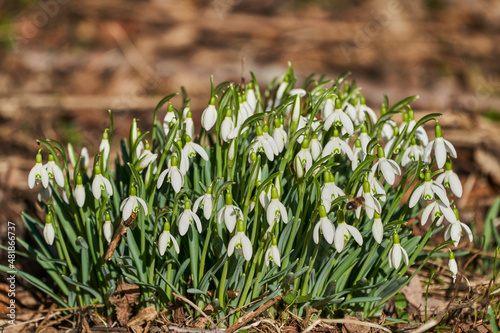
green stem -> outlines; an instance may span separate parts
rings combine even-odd
[[[307,295],[308,285],[310,274],[314,266],[314,263],[318,254],[319,244],[316,244],[314,250],[313,255],[309,264],[309,267],[305,275],[301,290],[301,295],[303,296]]]
[[[199,274],[198,272],[199,280],[201,281],[204,275],[205,260],[208,251],[208,247],[210,243],[211,239],[210,239],[212,231],[213,224],[215,221],[215,214],[212,214],[211,219],[210,217],[209,225],[207,229],[207,232],[205,240],[203,247],[200,263]]]
[[[226,308],[225,307],[224,303],[225,291],[225,286],[227,275],[229,263],[229,258],[224,264],[222,275],[220,280],[219,289],[219,302],[222,309]]]
[[[303,204],[305,188],[306,184],[303,182],[299,184],[298,197],[299,195],[299,203],[297,207],[296,214],[295,214],[292,228],[284,254],[286,255],[286,254],[290,253],[294,243],[296,232],[296,230],[300,222],[300,220],[299,216],[300,216]],[[288,265],[289,260],[290,256],[288,256],[288,257],[284,259],[282,265],[283,269],[287,267]]]

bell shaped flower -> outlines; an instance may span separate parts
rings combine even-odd
[[[151,165],[157,158],[157,154],[152,154],[150,145],[148,141],[147,140],[144,146],[144,149],[139,157],[138,162],[138,166],[137,168],[139,172],[145,169]]]
[[[452,278],[453,282],[453,284],[455,284],[457,275],[458,273],[458,268],[456,260],[455,260],[453,252],[450,249],[449,252],[449,259],[448,266],[449,272]]]
[[[195,133],[194,123],[192,117],[192,112],[189,110],[187,113],[183,123],[184,127],[185,133],[191,137],[193,137]]]
[[[125,198],[120,205],[120,211],[122,211],[122,217],[123,221],[127,221],[132,215],[132,213],[137,213],[139,209],[139,206],[142,206],[143,211],[145,215],[148,215],[148,210],[146,202],[141,198],[136,196],[137,191],[135,185],[131,185],[129,191],[129,197]]]
[[[313,161],[315,161],[321,157],[322,150],[322,146],[316,134],[314,134],[311,139],[310,144],[310,150]]]
[[[409,265],[409,259],[406,250],[402,247],[400,243],[400,239],[397,233],[393,233],[393,245],[389,251],[388,255],[389,265],[392,268],[398,269],[401,263],[402,258],[406,265]]]
[[[273,236],[272,244],[270,248],[266,251],[265,256],[265,260],[266,266],[269,266],[269,262],[272,261],[279,267],[281,266],[281,260],[279,250],[277,244],[277,238]]]
[[[339,132],[337,128],[335,128],[333,134],[333,136],[324,147],[322,155],[322,158],[330,155],[345,154],[352,162],[353,158],[353,154],[348,144],[339,137]]]
[[[50,212],[46,217],[46,221],[45,226],[43,231],[43,235],[46,242],[50,247],[53,243],[55,238],[55,233],[54,228],[52,222],[52,215]]]
[[[353,159],[351,165],[352,170],[354,171],[361,162],[363,162],[366,157],[367,153],[363,150],[360,139],[356,139],[354,144],[353,153]]]
[[[334,113],[335,101],[335,95],[333,94],[331,94],[326,100],[324,103],[323,107],[321,109],[321,116],[323,120],[325,120],[331,115]]]
[[[228,245],[227,253],[229,257],[233,254],[235,249],[241,255],[243,255],[246,261],[250,261],[252,257],[253,251],[251,242],[249,238],[245,235],[244,230],[244,225],[243,221],[239,218],[238,222],[236,235],[232,237]]]
[[[184,211],[180,214],[178,222],[179,234],[182,236],[186,234],[190,226],[194,221],[199,234],[200,233],[202,232],[202,227],[200,219],[191,209],[191,202],[190,200],[186,200],[185,204]]]
[[[453,222],[446,228],[444,236],[444,240],[447,241],[451,239],[454,243],[454,246],[457,247],[463,234],[463,229],[466,232],[470,242],[473,242],[473,237],[471,229],[464,223],[460,221],[458,211],[455,207],[453,210],[456,216],[456,222]]]
[[[362,196],[364,200],[364,208],[367,215],[370,219],[373,218],[375,212],[381,214],[382,209],[380,203],[376,197],[372,194],[370,184],[367,176],[363,182],[362,190],[363,188]],[[363,206],[356,207],[356,216],[359,220],[361,214],[361,210]]]
[[[383,202],[387,201],[386,200],[386,195],[385,188],[372,171],[369,171],[367,175],[366,174],[366,178],[369,184],[370,190],[373,195],[378,195],[377,199]],[[363,186],[361,186],[358,190],[357,194],[355,195],[359,196],[362,196],[364,192],[363,191]]]
[[[376,123],[377,119],[377,117],[374,111],[366,105],[365,97],[361,96],[360,97],[358,103],[355,107],[351,107],[353,106],[347,108],[347,112],[353,121],[355,125],[356,126],[363,123],[365,120],[367,114],[371,119],[373,123]],[[344,104],[348,104],[347,100],[346,102],[345,100]]]
[[[287,132],[283,129],[283,123],[281,118],[275,117],[274,122],[275,127],[273,133],[273,138],[276,143],[278,150],[280,154],[284,149],[288,147],[288,136]]]
[[[108,164],[108,160],[110,152],[110,145],[109,140],[108,129],[106,129],[103,133],[101,142],[99,148],[99,152],[100,152],[103,159],[105,168],[106,168],[107,164]]]
[[[391,155],[393,156],[399,153],[402,145],[403,145],[405,141],[401,140],[396,146],[396,141],[398,140],[399,136],[399,129],[398,125],[393,127],[394,134],[392,138],[387,142],[384,148],[385,155]]]
[[[442,168],[445,164],[447,158],[447,154],[454,158],[457,158],[457,154],[455,149],[453,145],[449,141],[445,140],[442,136],[441,126],[436,122],[435,129],[435,139],[430,142],[425,148],[424,155],[426,158],[429,157],[433,149],[438,168]]]
[[[342,252],[342,251],[346,243],[349,239],[351,235],[357,243],[361,246],[363,243],[363,239],[359,231],[354,227],[345,223],[345,218],[343,210],[339,209],[337,212],[337,218],[338,224],[337,228],[335,232],[334,241],[335,247],[338,253]]]
[[[328,243],[331,244],[333,243],[335,234],[335,227],[332,221],[328,219],[326,209],[324,205],[319,205],[319,215],[320,217],[313,230],[313,239],[316,244],[319,244],[320,238],[320,231],[323,236]]]
[[[233,131],[235,130],[235,125],[233,120],[232,119],[232,111],[230,107],[226,108],[225,116],[221,124],[220,129],[220,135],[222,140],[226,142],[228,142],[232,139],[234,139],[237,135],[237,131]]]
[[[371,170],[375,175],[377,171],[380,171],[388,184],[393,185],[395,181],[395,175],[401,176],[401,170],[398,164],[394,160],[386,158],[384,150],[381,146],[379,146],[377,152],[378,157],[378,161],[374,164]]]
[[[212,214],[213,207],[212,188],[213,187],[209,186],[206,193],[198,198],[194,203],[193,207],[193,211],[196,213],[199,207],[203,209],[203,214],[206,219],[209,220]]]
[[[54,180],[57,184],[58,186],[63,187],[65,182],[63,173],[59,167],[55,162],[54,158],[52,154],[48,154],[48,161],[46,165],[44,166],[47,171],[49,178],[49,180]]]
[[[251,147],[251,151],[260,152],[264,152],[266,156],[269,161],[273,161],[275,156],[278,155],[278,147],[276,143],[272,137],[268,135],[265,138],[264,132],[261,126],[257,124],[256,132],[256,136],[253,140],[250,145]],[[271,138],[271,140],[268,139]]]
[[[84,172],[88,169],[89,163],[89,155],[88,150],[86,147],[82,147],[80,153],[80,166],[84,171]],[[74,167],[76,167],[76,163],[77,159],[71,143],[68,143],[68,152],[69,160],[70,164]]]
[[[297,178],[302,178],[307,171],[312,167],[313,163],[313,159],[309,149],[310,145],[309,140],[304,139],[302,143],[301,149],[294,158],[294,167],[296,174]]]
[[[79,172],[76,178],[76,185],[74,191],[74,197],[76,202],[79,207],[83,207],[85,203],[86,196],[85,191],[83,184],[83,179]]]
[[[340,100],[341,99],[335,99],[335,110],[325,119],[324,123],[324,127],[327,132],[330,129],[332,125],[336,126],[337,128],[340,127],[344,128],[349,135],[353,135],[354,127],[351,118],[342,110],[342,106]]]
[[[286,224],[288,221],[288,216],[286,207],[280,202],[279,197],[278,191],[274,185],[271,188],[271,199],[269,204],[267,207],[267,221],[270,226],[273,226],[275,222],[279,222],[280,219]]]
[[[273,150],[274,155],[276,155],[276,157],[279,153],[279,149],[277,144],[274,139],[268,132],[269,132],[269,128],[267,124],[263,126],[262,136],[263,136],[265,140],[267,140],[270,144]]]
[[[170,131],[170,123],[173,122],[175,122],[174,123],[178,121],[175,114],[174,109],[171,103],[169,103],[167,108],[167,112],[164,118],[163,123],[163,128],[165,132],[165,134],[167,137]]]
[[[113,225],[111,221],[110,214],[107,212],[106,211],[105,220],[103,226],[103,233],[104,237],[108,243],[110,243],[112,239],[113,233]]]
[[[215,124],[217,120],[217,110],[215,106],[215,96],[211,96],[209,104],[205,110],[203,112],[201,119],[201,123],[203,128],[208,132]]]
[[[436,182],[443,184],[445,187],[450,188],[451,192],[457,197],[461,197],[463,192],[462,187],[460,180],[458,176],[452,169],[452,162],[449,157],[445,165],[445,172],[440,175],[436,178]]]
[[[171,150],[175,152],[174,154],[177,158],[177,165],[179,170],[183,176],[186,175],[189,169],[190,163],[189,164],[190,159],[188,153],[187,155],[187,150],[182,149],[184,148],[182,142],[179,137],[178,141],[177,139],[176,141],[180,148],[180,161],[177,153],[174,148]],[[167,164],[167,168],[170,169],[172,166],[172,158],[168,160]]]
[[[415,137],[412,137],[410,145],[404,152],[402,158],[401,163],[403,167],[407,167],[408,166],[413,162],[418,162],[421,157],[423,161],[424,159],[424,150],[421,146],[417,144]]]
[[[101,174],[101,169],[100,167],[97,163],[94,170],[94,179],[92,183],[92,192],[95,199],[100,199],[102,191],[104,190],[110,196],[114,195],[113,194],[113,189],[111,184],[110,181]]]
[[[368,154],[367,149],[368,144],[371,140],[371,137],[368,135],[366,125],[363,124],[361,127],[360,133],[358,137],[359,141],[360,139],[362,149],[365,154]]]
[[[445,218],[449,223],[455,223],[457,220],[452,208],[449,206],[444,205],[442,201],[438,199],[434,199],[432,202],[427,205],[422,214],[421,219],[421,225],[424,225],[431,217],[431,223],[435,218],[439,218],[436,223],[436,226],[440,226]]]
[[[321,188],[321,199],[323,204],[327,210],[331,210],[331,204],[337,197],[341,196],[345,196],[345,192],[336,185],[334,181],[334,177],[332,173],[328,170],[324,173],[325,184]]]
[[[36,156],[36,162],[35,166],[31,169],[28,178],[28,184],[30,188],[30,189],[34,187],[35,184],[40,184],[40,182],[45,189],[49,186],[49,175],[47,171],[44,167],[42,163],[42,156],[40,152],[38,152]]]
[[[157,184],[158,190],[163,184],[165,177],[167,182],[171,183],[175,193],[180,193],[179,192],[182,187],[184,183],[184,177],[183,175],[177,166],[178,162],[177,156],[173,155],[170,161],[170,167],[164,170],[159,176]]]
[[[225,206],[221,209],[219,211],[217,216],[217,220],[220,225],[224,221],[227,229],[231,232],[233,231],[235,227],[238,220],[243,218],[242,214],[241,209],[233,205],[233,199],[231,193],[227,193],[225,197]]]
[[[246,87],[245,96],[246,100],[249,105],[253,115],[253,112],[254,114],[257,104],[257,100],[256,93],[253,86],[253,82],[249,82]]]
[[[163,231],[162,232],[159,237],[158,244],[158,251],[162,257],[165,253],[167,248],[171,246],[173,246],[177,254],[181,253],[180,252],[179,246],[176,240],[172,235],[170,232],[170,224],[168,220],[167,220],[164,225]]]
[[[185,139],[185,144],[182,150],[184,154],[184,156],[189,156],[189,158],[195,157],[197,153],[198,154],[207,162],[209,158],[207,153],[203,148],[202,146],[196,143],[191,141],[191,137],[190,136],[186,134]]]
[[[409,205],[410,208],[414,207],[421,198],[427,201],[431,201],[437,196],[445,206],[450,206],[449,200],[446,195],[446,192],[443,185],[431,179],[431,171],[428,169],[425,173],[424,183],[417,187],[410,196]]]
[[[383,239],[384,229],[380,214],[376,212],[374,214],[374,221],[372,225],[372,234],[375,240],[380,245]]]
[[[391,119],[390,119],[386,121],[385,121],[382,127],[382,132],[381,134],[384,141],[387,142],[393,137],[394,133],[393,129],[395,125],[396,127],[396,122]],[[380,111],[381,112],[381,116],[385,115],[388,111],[386,106],[387,105],[383,104]]]
[[[289,84],[289,79],[288,75],[285,75],[283,79],[280,83],[276,92],[274,105],[276,106],[281,104],[281,101],[285,91]]]
[[[406,113],[408,117],[406,118],[404,113],[403,116],[403,124],[408,127],[407,128],[406,134],[412,132],[416,125],[415,119],[414,116],[414,111],[410,108],[408,112]],[[415,131],[415,135],[417,139],[421,142],[423,146],[427,146],[429,141],[428,142],[428,137],[426,132],[425,129],[421,126],[419,126]]]

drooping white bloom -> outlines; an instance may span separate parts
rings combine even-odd
[[[249,82],[247,86],[247,91],[246,89],[245,96],[246,100],[250,107],[252,114],[254,113],[257,105],[257,100],[255,92],[253,88],[253,83],[251,82]]]
[[[288,135],[284,129],[283,128],[281,119],[276,117],[274,121],[275,127],[273,133],[273,138],[278,148],[279,153],[281,153],[284,149],[288,147]]]
[[[99,152],[100,152],[104,162],[105,168],[106,168],[110,152],[110,145],[108,137],[108,129],[106,129],[103,133],[101,142],[99,148]]]
[[[341,103],[339,99],[336,99],[335,104],[335,110],[325,119],[324,123],[324,127],[327,132],[333,124],[337,127],[342,127],[349,135],[353,135],[354,127],[351,119],[342,109]]]
[[[190,226],[194,221],[199,234],[200,233],[202,232],[202,227],[200,219],[191,209],[191,201],[187,200],[185,203],[185,207],[184,211],[180,214],[178,222],[179,234],[182,236],[186,234]]]
[[[409,201],[409,206],[410,208],[414,207],[421,198],[425,200],[429,201],[433,200],[436,195],[445,206],[449,207],[450,203],[446,195],[446,192],[442,184],[438,183],[431,179],[431,171],[427,170],[425,174],[425,179],[424,183],[417,187],[412,194]]]
[[[105,221],[103,225],[103,233],[104,237],[108,243],[110,243],[112,239],[113,233],[113,225],[111,221],[110,214],[108,213],[106,213],[105,217]]]
[[[54,241],[55,235],[54,229],[52,223],[46,223],[43,231],[43,235],[46,242],[50,247],[52,245]]]
[[[146,141],[146,143],[144,147],[144,149],[139,157],[138,161],[138,170],[141,171],[145,169],[153,163],[157,158],[157,153],[153,154],[151,151],[150,145],[148,141]]]
[[[452,158],[457,158],[457,154],[455,149],[453,145],[442,137],[441,126],[436,122],[435,129],[436,137],[427,145],[424,152],[424,155],[427,159],[430,155],[432,150],[434,150],[434,154],[436,159],[436,161],[438,168],[442,168],[445,164],[447,157],[447,152]]]
[[[375,240],[380,245],[383,239],[384,229],[380,214],[375,212],[374,217],[374,221],[372,227],[372,234]]]
[[[210,103],[204,111],[201,118],[201,123],[203,128],[208,132],[215,124],[217,120],[217,110],[215,106],[215,96],[211,96]]]
[[[65,182],[63,173],[59,167],[55,162],[54,158],[52,154],[49,154],[47,164],[44,166],[49,176],[49,180],[55,180],[58,186],[63,187]]]
[[[94,179],[92,183],[92,192],[95,199],[100,199],[102,190],[105,190],[108,195],[111,196],[113,195],[113,189],[111,184],[110,181],[101,174],[101,170],[99,165],[96,165],[94,170],[95,176],[94,174]]]
[[[452,277],[453,283],[455,283],[458,272],[458,269],[457,264],[452,251],[450,249],[449,251],[449,259],[448,266],[449,272]]]
[[[251,260],[253,251],[251,242],[249,238],[245,235],[243,222],[240,218],[238,221],[238,226],[236,235],[229,241],[227,253],[230,257],[234,252],[235,248],[241,256],[242,254],[247,262]]]
[[[375,175],[378,169],[381,173],[388,184],[393,185],[395,181],[395,175],[401,176],[401,170],[398,165],[394,160],[386,158],[384,150],[380,145],[378,148],[378,160],[373,166],[371,170]]]
[[[213,187],[209,186],[206,193],[198,198],[194,203],[193,208],[193,212],[194,210],[195,214],[200,206],[203,210],[203,214],[206,219],[209,220],[211,216],[213,207],[212,188]]]
[[[127,221],[134,211],[136,214],[139,210],[139,206],[142,206],[143,211],[146,216],[148,214],[148,210],[146,202],[141,198],[136,196],[136,190],[135,186],[131,186],[129,190],[129,197],[125,198],[120,205],[120,210],[122,213],[122,217],[123,221]]]
[[[435,198],[431,203],[427,205],[422,214],[421,219],[421,224],[424,225],[429,219],[431,216],[431,223],[437,216],[438,219],[435,226],[440,226],[445,218],[446,218],[448,222],[452,223],[456,223],[456,217],[454,213],[452,208],[443,204],[441,200]]]
[[[418,145],[417,145],[415,137],[412,137],[410,146],[404,151],[401,163],[405,168],[413,162],[418,162],[420,158],[424,159],[424,148]],[[427,162],[429,161],[424,161]]]
[[[337,213],[337,219],[339,223],[335,232],[334,240],[335,248],[339,254],[343,249],[351,235],[359,245],[363,245],[363,239],[359,231],[354,227],[345,223],[343,214],[343,211],[339,209]],[[342,218],[339,218],[339,215],[342,215]]]
[[[351,165],[352,170],[355,171],[358,166],[361,162],[363,162],[366,157],[367,156],[362,147],[361,142],[358,138],[357,140],[356,138],[353,150],[353,159]]]
[[[458,211],[455,207],[454,212],[456,216],[456,222],[450,223],[450,224],[445,231],[444,237],[445,241],[447,241],[451,239],[454,243],[454,246],[457,247],[459,243],[464,229],[471,243],[473,241],[473,237],[471,229],[464,223],[460,221]]]
[[[284,93],[289,84],[289,79],[287,74],[283,79],[283,80],[278,87],[276,94],[275,103],[274,105],[276,106],[281,104],[281,101]]]
[[[371,187],[369,182],[367,178],[363,181],[362,191],[363,191],[361,196],[364,198],[364,208],[367,215],[370,219],[373,218],[375,212],[381,214],[382,209],[380,203],[377,198],[375,198],[371,191]],[[359,220],[363,206],[359,206],[356,210],[356,216]],[[361,194],[358,190],[358,195]]]
[[[83,184],[83,179],[79,172],[76,178],[76,185],[74,191],[74,197],[76,202],[79,207],[83,207],[85,203],[86,193],[85,195],[85,190]]]
[[[371,119],[373,123],[376,123],[377,117],[374,111],[366,105],[365,97],[361,96],[357,105],[354,107],[345,100],[342,107],[346,107],[347,114],[350,116],[353,121],[355,126],[362,124],[365,120],[367,114]]]
[[[161,256],[163,256],[166,251],[166,249],[173,245],[174,249],[178,254],[180,253],[179,246],[176,240],[172,235],[170,232],[170,224],[167,220],[164,225],[164,228],[162,233],[160,234],[158,242],[158,249]]]
[[[309,144],[310,146],[309,140],[305,139],[304,139],[302,143],[301,149],[296,155],[294,159],[294,167],[298,177],[300,178],[312,167],[313,163],[313,159],[309,149]]]
[[[231,108],[228,107],[226,110],[225,116],[221,124],[220,129],[220,135],[222,140],[226,142],[228,142],[232,139],[234,139],[237,135],[237,131],[233,131],[235,130],[235,126],[234,122],[232,118],[232,112]]]
[[[358,138],[360,140],[363,151],[366,154],[371,153],[367,151],[367,147],[370,141],[371,141],[371,137],[368,135],[366,126],[364,124],[361,128]]]
[[[284,223],[288,223],[288,216],[286,207],[279,201],[279,196],[278,191],[275,186],[272,186],[271,195],[271,199],[269,204],[267,207],[267,221],[270,226],[273,226],[275,222],[279,222],[280,218]]]
[[[177,118],[176,118],[172,104],[169,103],[169,104],[167,108],[167,112],[164,118],[163,123],[163,128],[165,132],[165,135],[168,136],[170,129],[170,123],[173,122],[177,122]]]
[[[334,181],[334,177],[329,170],[325,172],[325,184],[321,188],[321,196],[322,204],[324,205],[325,209],[329,211],[331,208],[331,204],[337,197],[341,196],[345,196],[344,191],[337,186]]]
[[[384,148],[385,155],[395,155],[399,153],[402,146],[403,144],[404,146],[405,141],[404,139],[400,141],[396,146],[396,143],[399,138],[399,126],[395,126],[393,127],[394,135],[386,144]]]
[[[281,262],[279,250],[277,245],[277,241],[276,237],[273,237],[272,244],[270,248],[266,251],[265,256],[265,260],[266,266],[268,266],[270,261],[272,261],[279,267],[281,266]]]
[[[184,124],[184,128],[186,135],[188,135],[191,137],[193,137],[195,133],[194,123],[192,118],[192,114],[190,110],[186,112],[187,113],[183,123]]]
[[[326,100],[322,108],[321,109],[321,116],[323,120],[326,120],[334,111],[335,102],[334,100],[335,96],[334,95],[330,95]]]
[[[323,158],[329,155],[345,154],[352,162],[353,158],[353,154],[348,144],[339,137],[339,132],[337,128],[335,128],[334,131],[333,136],[328,142],[323,149],[322,155],[322,159]]]
[[[416,122],[414,118],[414,113],[411,107],[407,114],[408,117],[403,116],[403,124],[408,127],[406,133],[410,134],[413,130],[415,128]],[[421,142],[423,146],[427,146],[429,141],[428,142],[428,137],[426,132],[424,128],[420,125],[415,131],[415,135],[417,139]]]
[[[276,157],[279,153],[279,149],[277,144],[272,136],[268,134],[269,128],[267,124],[263,127],[263,130],[262,135],[264,139],[268,141],[272,148],[274,155],[276,155]]]
[[[258,152],[264,152],[266,156],[269,161],[273,161],[275,156],[279,153],[278,147],[276,143],[272,137],[268,135],[265,138],[263,129],[258,124],[256,131],[257,136],[254,138],[250,144],[251,148],[250,147],[251,151]]]
[[[233,205],[232,195],[228,192],[225,197],[225,206],[218,211],[217,220],[220,225],[224,221],[227,229],[231,232],[233,231],[235,227],[238,220],[243,218],[241,210],[237,207]]]
[[[406,265],[409,265],[409,259],[406,250],[401,246],[399,237],[395,232],[393,235],[393,245],[389,251],[388,255],[389,265],[392,268],[398,269],[401,263],[402,258]]]
[[[31,169],[28,178],[28,184],[30,188],[33,188],[35,184],[39,184],[41,183],[43,187],[47,188],[49,184],[49,175],[46,169],[43,167],[42,162],[42,156],[40,152],[38,152],[36,156],[36,162],[35,166]]]
[[[446,169],[444,173],[440,175],[436,178],[436,182],[443,184],[446,187],[450,188],[453,194],[458,197],[461,197],[463,192],[462,187],[460,180],[458,176],[452,169],[452,163],[450,158],[446,163]]]
[[[185,137],[185,144],[183,148],[182,149],[183,154],[184,152],[184,156],[189,156],[189,158],[193,158],[194,157],[198,154],[207,162],[209,158],[207,153],[203,148],[202,146],[196,143],[191,141],[191,137],[187,134]]]
[[[319,215],[320,217],[313,230],[313,239],[316,244],[319,244],[320,238],[320,231],[325,239],[329,244],[333,244],[335,233],[335,227],[332,221],[328,219],[326,209],[324,205],[320,205],[319,210]]]
[[[184,183],[184,179],[183,175],[177,166],[178,162],[177,157],[173,155],[170,162],[170,167],[164,170],[159,176],[157,186],[158,190],[162,186],[166,176],[166,182],[170,182],[175,192],[176,193],[180,193],[179,192],[182,187]]]
[[[369,184],[370,190],[373,195],[378,195],[377,199],[383,202],[387,201],[386,200],[386,193],[384,187],[372,171],[369,171],[367,175],[366,174],[366,178]],[[362,196],[363,194],[363,187],[361,186],[358,191],[356,195],[358,196]]]

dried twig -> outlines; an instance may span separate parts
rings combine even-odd
[[[209,316],[204,313],[201,309],[188,299],[187,298],[182,296],[175,293],[172,293],[174,297],[175,297],[189,304],[190,305],[203,316],[212,324],[212,327],[217,327],[217,325],[213,322]]]
[[[260,307],[255,311],[253,311],[238,319],[238,321],[226,330],[227,333],[231,333],[236,331],[249,322],[258,316],[281,299],[281,296],[276,296],[270,300]]]

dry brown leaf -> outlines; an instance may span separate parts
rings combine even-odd
[[[136,325],[140,326],[150,321],[154,320],[157,316],[158,312],[157,311],[153,305],[152,304],[151,306],[144,308],[126,324],[129,327]]]
[[[360,325],[351,323],[344,323],[344,326],[348,333],[367,333],[369,332],[371,328],[367,326]],[[344,315],[344,319],[348,319],[357,321],[361,321],[359,319],[353,316],[346,315],[345,317]]]

